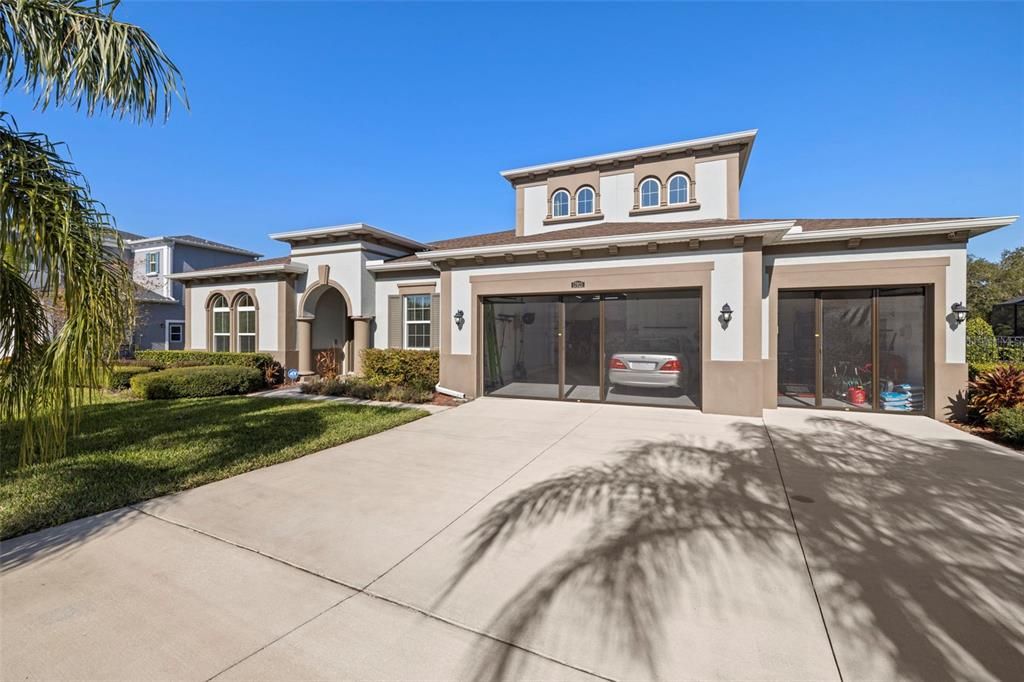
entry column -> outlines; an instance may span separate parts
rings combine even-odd
[[[297,325],[298,367],[300,375],[307,376],[313,374],[312,358],[312,326],[313,318],[297,318]]]
[[[352,317],[353,325],[353,371],[357,374],[361,374],[363,365],[363,351],[369,348],[370,334],[373,317]]]

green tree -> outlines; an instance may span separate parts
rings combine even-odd
[[[43,133],[20,131],[9,112],[0,111],[0,357],[0,420],[23,420],[21,463],[60,456],[75,425],[76,409],[92,386],[100,384],[129,326],[133,303],[132,281],[112,218],[92,196],[84,178]],[[144,30],[113,18],[117,2],[84,2],[80,0],[0,0],[0,86],[5,93],[19,87],[35,97],[36,109],[68,105],[89,115],[106,114],[140,123],[168,116],[176,96],[187,106],[179,71]]]
[[[967,303],[971,317],[978,317],[988,321],[994,305],[1018,296],[1024,295],[1024,245],[1015,249],[1002,251],[1000,262],[994,263],[980,257],[968,256],[967,281]]]

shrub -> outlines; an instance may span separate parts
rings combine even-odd
[[[986,422],[1000,438],[1016,445],[1024,445],[1024,405],[1019,405],[1015,407],[1000,409],[988,415]]]
[[[263,373],[255,367],[225,366],[175,367],[174,368],[138,375],[131,379],[132,392],[139,397],[148,400],[203,397],[234,394],[244,394],[257,390],[263,386]]]
[[[966,354],[968,363],[981,363],[994,362],[999,359],[999,353],[994,333],[990,324],[984,318],[975,317],[968,320],[966,324],[967,346]]]
[[[363,353],[363,374],[366,381],[377,386],[396,387],[406,387],[419,391],[433,391],[439,379],[439,354],[435,351],[426,351],[395,349],[365,349]]]
[[[130,389],[130,381],[135,376],[153,371],[154,367],[143,365],[119,365],[113,367],[106,386],[111,390],[118,391]]]
[[[1005,407],[1013,407],[1024,403],[1024,368],[1007,365],[1001,365],[990,371],[979,374],[969,384],[970,407],[984,416]]]
[[[319,352],[316,357],[316,370],[318,375],[328,380],[334,379],[339,375],[340,371],[339,353],[338,349],[333,348]]]
[[[363,378],[355,377],[348,377],[343,379],[321,379],[301,384],[301,392],[306,393],[333,396],[343,396],[363,400],[389,401],[419,403],[432,401],[433,392],[429,390],[418,389],[407,386],[385,386],[374,384]]]
[[[155,362],[165,367],[226,365],[257,368],[262,371],[275,362],[272,355],[264,353],[219,352],[183,350],[147,350],[137,352],[136,356],[139,360]]]
[[[1006,362],[994,361],[996,362],[971,363],[968,367],[969,379],[973,380],[979,375],[985,373],[990,372],[998,368],[1007,366],[1019,369],[1024,369],[1024,363]]]

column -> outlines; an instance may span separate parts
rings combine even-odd
[[[313,318],[297,318],[297,325],[298,367],[301,376],[313,375],[312,343],[312,328]]]
[[[357,374],[361,373],[363,364],[362,351],[369,348],[371,324],[374,317],[353,317],[353,333],[354,341],[353,348],[354,352],[353,359],[353,371]]]

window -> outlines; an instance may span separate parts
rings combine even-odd
[[[410,349],[430,350],[431,345],[431,330],[430,326],[431,310],[431,296],[427,294],[417,294],[404,296],[405,348]]]
[[[183,339],[183,323],[168,323],[168,338],[171,343],[180,343]]]
[[[657,207],[660,203],[660,184],[658,180],[654,178],[648,178],[642,182],[640,189],[640,203],[641,207]]]
[[[552,217],[564,217],[569,215],[569,207],[570,197],[568,192],[564,190],[557,190],[552,197]]]
[[[576,211],[578,215],[594,214],[594,191],[589,187],[584,187],[578,190],[576,198]]]
[[[256,309],[252,298],[247,294],[242,294],[236,300],[237,334],[237,352],[256,352]]]
[[[160,256],[159,252],[150,252],[146,254],[146,275],[158,275],[160,271],[159,264]]]
[[[669,191],[668,204],[684,204],[689,202],[689,178],[684,175],[676,175],[671,178],[669,182]]]
[[[231,334],[230,321],[231,317],[230,312],[226,298],[222,295],[218,294],[214,299],[211,306],[212,311],[213,345],[213,350],[219,352],[226,352],[230,351],[230,338]]]

